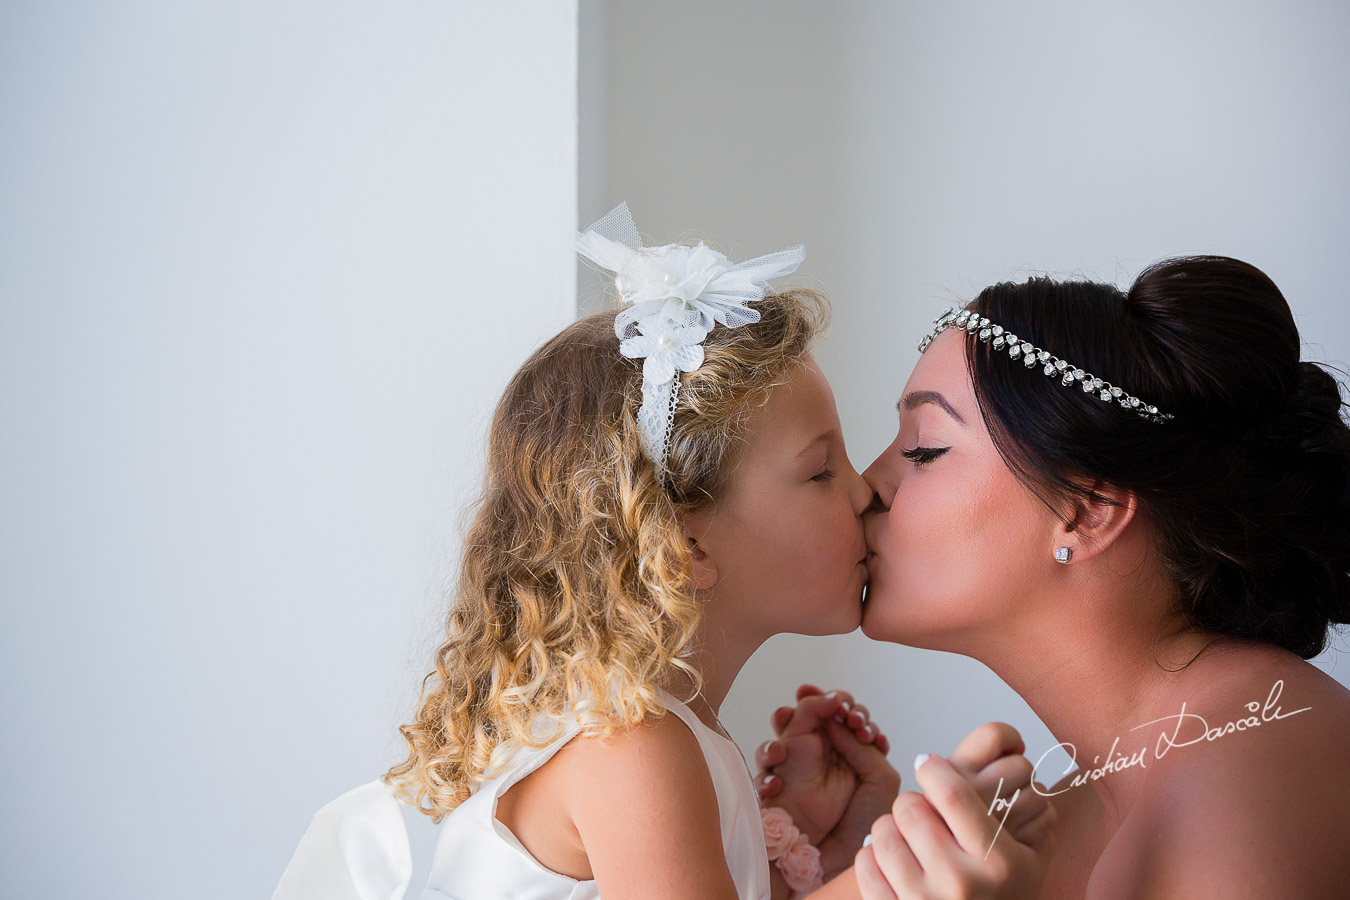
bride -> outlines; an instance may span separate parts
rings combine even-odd
[[[1338,382],[1323,366],[1300,359],[1300,338],[1286,300],[1261,270],[1233,258],[1205,256],[1165,260],[1145,270],[1126,293],[1108,285],[1038,279],[989,287],[965,308],[941,314],[901,395],[897,438],[863,474],[876,496],[865,518],[870,578],[862,628],[871,638],[966,654],[985,663],[1025,698],[1078,767],[1070,773],[1036,770],[1036,790],[1052,799],[1059,824],[1043,897],[1344,897],[1350,878],[1350,692],[1307,661],[1325,648],[1329,625],[1350,621],[1350,438]],[[780,739],[761,748],[762,792],[786,801],[809,795],[830,730],[810,710],[815,691],[806,687],[797,710],[774,714]],[[921,839],[911,818],[882,817],[856,865],[866,895],[887,898],[931,884],[932,875],[900,851]],[[866,828],[881,808],[844,813],[839,830]]]

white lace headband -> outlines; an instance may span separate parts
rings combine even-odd
[[[703,339],[719,323],[731,329],[760,320],[760,313],[747,305],[763,298],[770,290],[767,281],[794,272],[805,257],[803,245],[735,264],[701,242],[693,247],[675,244],[643,247],[626,203],[622,203],[577,235],[578,253],[601,268],[615,273],[614,283],[624,303],[631,304],[616,317],[615,330],[623,356],[643,359],[642,403],[637,415],[644,453],[654,463],[660,483],[664,484],[670,428],[678,402],[679,372],[693,372],[704,362]]]
[[[962,328],[983,342],[991,341],[995,351],[1007,348],[1009,359],[1021,358],[1025,367],[1031,368],[1041,364],[1043,373],[1049,376],[1059,375],[1063,386],[1079,384],[1084,392],[1095,395],[1102,401],[1117,402],[1123,408],[1134,411],[1140,416],[1160,424],[1175,418],[1171,413],[1165,413],[1101,379],[1008,332],[1001,326],[991,323],[988,318],[948,306],[934,321],[935,328],[919,342],[918,348],[921,353],[925,351],[937,334],[950,327]]]

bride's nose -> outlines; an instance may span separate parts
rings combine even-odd
[[[873,493],[868,511],[873,512],[884,512],[889,509],[896,490],[895,486],[882,470],[875,464],[863,472],[863,478]]]

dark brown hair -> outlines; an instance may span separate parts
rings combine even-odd
[[[1161,425],[1027,368],[978,340],[967,341],[967,357],[979,406],[996,447],[1017,477],[1056,510],[1075,496],[1090,495],[1093,478],[1135,494],[1155,525],[1158,556],[1177,588],[1180,614],[1196,629],[1267,641],[1309,659],[1325,649],[1329,624],[1350,622],[1350,427],[1343,418],[1341,384],[1324,366],[1300,359],[1301,342],[1289,306],[1275,284],[1255,266],[1222,255],[1164,259],[1142,272],[1127,293],[1105,284],[1044,278],[989,286],[967,308],[1176,417]]]

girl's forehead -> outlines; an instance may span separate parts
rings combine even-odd
[[[812,438],[819,432],[821,425],[838,425],[832,393],[823,372],[812,361],[794,368],[783,382],[774,387],[760,411],[758,430],[777,432],[781,436],[810,430]]]
[[[839,433],[839,420],[828,384],[817,366],[797,366],[778,384],[773,387],[762,405],[753,410],[745,434],[745,446],[733,482],[740,481],[746,470],[781,471],[798,463],[800,459],[809,456],[815,460],[822,446],[827,449],[831,435]]]

